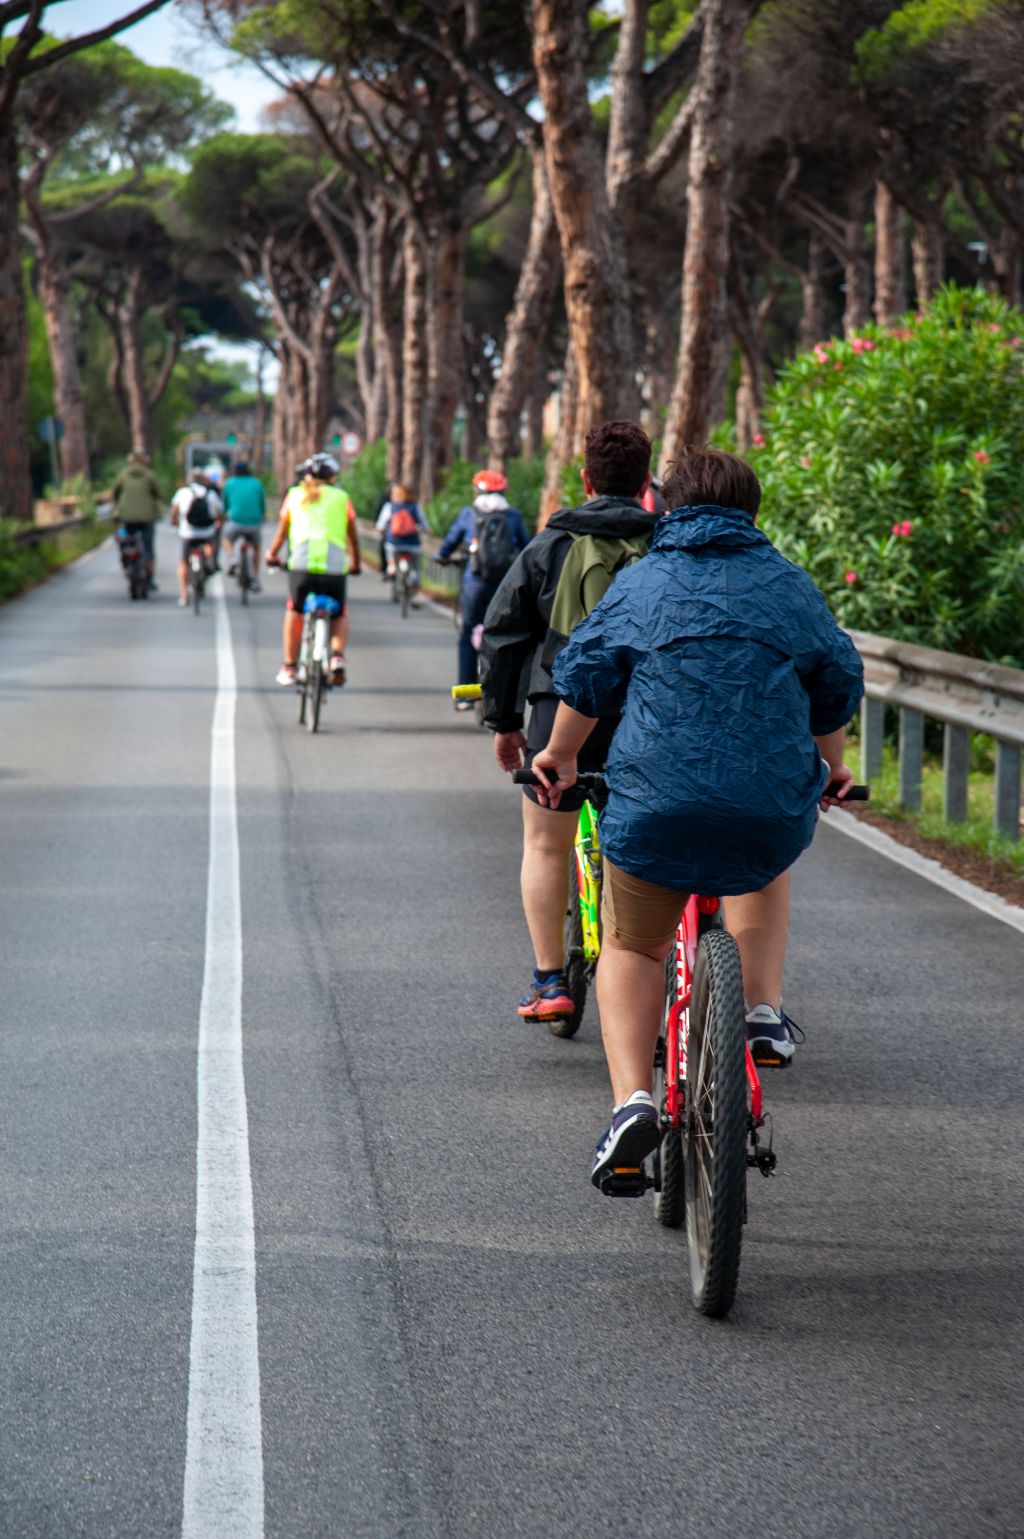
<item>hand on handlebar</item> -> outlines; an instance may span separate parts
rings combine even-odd
[[[546,790],[538,788],[536,794],[540,805],[556,810],[559,804],[562,793],[575,783],[577,776],[577,762],[575,757],[569,758],[555,756],[548,747],[533,757],[532,768],[544,783]]]
[[[833,807],[842,807],[846,796],[854,782],[854,771],[843,762],[840,766],[830,767],[830,781],[825,789],[833,794],[827,795],[823,794],[820,805],[826,811]]]

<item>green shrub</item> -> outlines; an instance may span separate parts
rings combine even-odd
[[[887,331],[869,325],[858,338],[822,343],[786,368],[770,396],[763,433],[749,457],[764,487],[763,527],[782,552],[807,570],[821,587],[843,625],[953,651],[1024,665],[1024,314],[990,294],[946,286],[924,312]]]

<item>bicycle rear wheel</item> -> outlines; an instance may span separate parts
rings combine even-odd
[[[239,550],[238,565],[238,578],[240,589],[241,602],[243,606],[248,604],[250,582],[249,559],[248,545],[243,541]]]
[[[408,617],[410,605],[410,595],[411,591],[408,574],[403,574],[401,585],[401,617],[404,619]]]
[[[740,958],[734,939],[725,930],[710,930],[700,940],[695,964],[687,1046],[686,1100],[683,1135],[687,1236],[693,1302],[700,1312],[713,1317],[722,1317],[731,1309],[737,1287],[745,1209],[747,1107],[745,1057],[746,1027]]]
[[[193,571],[191,575],[192,579],[191,581],[194,613],[198,616],[200,612],[201,604],[203,593],[203,582],[199,575]]]
[[[572,1017],[553,1020],[548,1023],[551,1034],[563,1038],[573,1037],[581,1025],[593,976],[593,965],[587,962],[584,951],[584,940],[578,890],[576,853],[574,849],[569,856],[569,887],[564,932],[564,963],[574,1010]]]

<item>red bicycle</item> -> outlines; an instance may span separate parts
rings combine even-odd
[[[663,1027],[655,1049],[654,1102],[661,1108],[662,1142],[645,1166],[612,1168],[601,1178],[601,1191],[608,1196],[638,1197],[653,1188],[656,1219],[668,1228],[685,1226],[692,1298],[696,1309],[710,1317],[722,1317],[732,1308],[738,1283],[743,1227],[747,1221],[746,1176],[752,1167],[768,1178],[776,1168],[770,1113],[764,1111],[761,1082],[747,1042],[746,1011],[738,946],[724,926],[721,898],[694,894],[688,899],[666,966],[666,990]],[[603,805],[608,790],[601,775],[580,776],[596,804]],[[869,788],[851,785],[844,800],[867,800]],[[519,783],[537,783],[531,771],[517,771],[512,778]],[[836,794],[831,784],[824,794]]]

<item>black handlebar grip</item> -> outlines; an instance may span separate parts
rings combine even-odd
[[[521,768],[513,771],[512,778],[514,785],[542,786],[542,783],[537,775],[530,769]]]
[[[856,801],[865,802],[870,799],[870,785],[850,785],[846,794],[841,799],[842,803]],[[836,797],[839,783],[835,781],[830,781],[821,794],[825,797]]]

